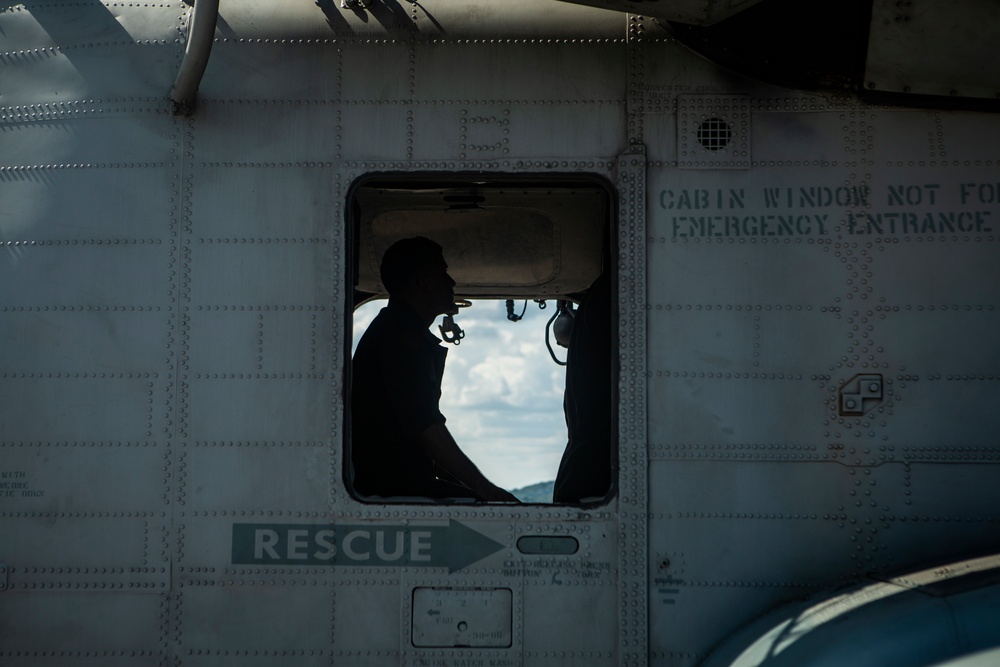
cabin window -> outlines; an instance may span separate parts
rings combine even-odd
[[[593,504],[610,498],[616,477],[617,393],[615,305],[612,301],[612,192],[604,180],[587,177],[490,178],[450,175],[373,175],[358,180],[351,189],[347,203],[351,293],[346,320],[351,332],[346,369],[345,482],[358,500],[376,502],[475,502],[469,498],[424,498],[411,492],[366,494],[354,465],[372,467],[356,450],[369,446],[351,421],[365,419],[370,410],[352,411],[352,357],[369,326],[387,304],[387,292],[378,272],[384,250],[400,239],[422,236],[440,245],[461,307],[452,318],[458,329],[441,331],[443,316],[437,316],[429,330],[441,339],[458,339],[456,344],[440,343],[449,350],[441,384],[440,412],[459,447],[489,480],[528,503]]]

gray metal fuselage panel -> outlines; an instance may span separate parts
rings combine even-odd
[[[0,662],[7,664],[220,664],[497,665],[696,665],[735,631],[777,606],[835,587],[1000,550],[997,469],[1000,295],[1000,115],[874,107],[850,97],[770,87],[716,67],[681,46],[650,18],[555,2],[283,3],[237,0],[223,2],[212,53],[192,117],[172,116],[167,96],[183,54],[188,15],[174,5],[25,3],[0,11],[0,537]],[[365,503],[345,483],[345,393],[353,281],[347,204],[353,182],[379,173],[588,178],[609,184],[617,330],[617,481],[611,501],[593,506]]]

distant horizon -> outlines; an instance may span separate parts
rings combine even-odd
[[[533,503],[551,503],[554,491],[554,480],[551,480],[509,490],[522,502]]]
[[[554,486],[555,481],[554,479],[527,485],[528,486],[520,487],[513,489],[509,490],[513,492],[518,491],[524,491],[534,489],[537,487],[542,488],[550,486]]]

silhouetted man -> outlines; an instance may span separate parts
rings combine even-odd
[[[609,354],[615,343],[612,333],[610,278],[605,272],[592,284],[576,314],[568,350],[564,407],[568,430],[568,443],[561,460],[554,486],[553,500],[557,503],[579,503],[595,501],[607,495],[616,476],[617,463],[612,442],[614,400],[612,364]]]
[[[454,281],[449,275],[441,246],[427,238],[419,237],[397,241],[384,254],[380,269],[381,280],[389,294],[389,301],[362,336],[353,358],[352,415],[352,456],[355,490],[368,496],[416,496],[432,498],[472,498],[487,501],[518,501],[513,495],[490,482],[458,446],[446,426],[438,405],[447,350],[428,329],[438,315],[454,312]]]

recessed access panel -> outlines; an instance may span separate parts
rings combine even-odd
[[[416,588],[413,592],[412,641],[414,647],[427,648],[506,648],[512,646],[512,591],[508,589],[476,589]]]

